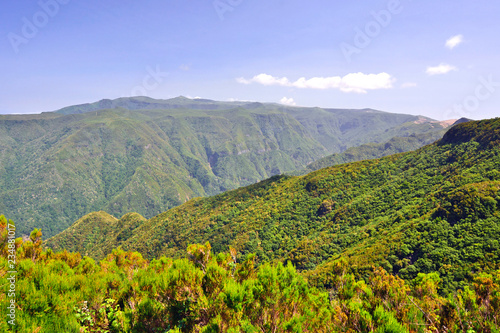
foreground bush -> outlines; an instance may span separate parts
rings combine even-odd
[[[235,250],[213,256],[209,242],[204,245],[191,245],[187,250],[188,258],[174,260],[163,257],[147,262],[138,252],[126,252],[118,248],[99,263],[88,257],[81,258],[78,253],[42,251],[41,231],[35,230],[28,241],[17,240],[12,242],[17,256],[16,307],[16,325],[12,326],[5,320],[0,321],[0,332],[258,332],[499,332],[500,318],[500,271],[495,274],[477,274],[470,285],[445,298],[438,294],[440,279],[438,273],[422,274],[409,283],[376,267],[366,281],[357,279],[350,272],[347,261],[339,261],[331,266],[328,290],[319,290],[311,286],[290,263],[261,263],[257,268],[255,255],[250,255],[238,262]],[[5,232],[6,220],[0,217],[1,248],[0,275],[4,281],[9,275],[8,244]],[[9,303],[8,284],[3,283],[0,298],[0,315],[6,319]]]

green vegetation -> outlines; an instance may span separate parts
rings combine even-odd
[[[104,211],[118,218],[133,210],[147,219],[196,197],[212,195],[254,183],[280,173],[301,170],[308,164],[326,155],[341,152],[350,147],[370,142],[385,142],[395,136],[403,137],[414,134],[441,132],[443,126],[428,119],[409,115],[392,114],[371,110],[338,110],[314,108],[296,108],[273,104],[195,100],[180,97],[169,100],[155,100],[147,98],[124,98],[65,108],[57,112],[36,115],[0,116],[0,211],[18,222],[18,231],[25,235],[35,228],[42,228],[47,238],[64,230],[81,217],[93,211]]]
[[[381,265],[390,273],[409,281],[417,278],[419,273],[439,272],[442,280],[439,290],[441,294],[448,294],[470,282],[475,272],[491,273],[500,268],[500,191],[500,119],[460,124],[454,127],[438,142],[415,151],[323,169],[301,177],[276,176],[256,184],[207,198],[197,198],[148,220],[136,227],[128,239],[110,237],[103,243],[87,246],[92,250],[84,253],[101,260],[106,254],[92,249],[112,249],[119,245],[128,251],[139,251],[149,260],[162,255],[179,258],[186,254],[185,249],[192,243],[210,242],[215,253],[225,252],[229,246],[236,249],[242,258],[254,252],[261,261],[290,261],[299,270],[304,272],[315,286],[325,288],[331,287],[330,273],[338,258],[348,260],[357,278],[365,278],[373,264]],[[85,224],[78,224],[47,240],[47,245],[55,249],[64,249],[83,252],[83,247],[74,245],[73,238],[89,233]]]
[[[441,131],[431,132],[420,134],[413,134],[407,137],[395,137],[384,143],[370,143],[355,147],[352,147],[341,153],[330,155],[308,165],[307,168],[299,172],[293,173],[294,174],[304,174],[324,168],[336,165],[371,159],[375,159],[391,155],[415,150],[424,146],[435,142],[442,138],[446,131],[445,129]]]
[[[41,230],[35,228],[26,240],[9,238],[6,218],[0,215],[0,278],[12,277],[12,254],[16,256],[15,310],[16,326],[0,320],[0,330],[7,332],[419,332],[500,332],[500,118],[460,124],[450,129],[441,140],[416,151],[326,168],[301,177],[276,176],[256,184],[207,198],[197,198],[148,220],[133,212],[118,219],[102,211],[86,215],[65,231],[43,243]],[[6,318],[9,313],[11,282],[0,285],[0,315]]]
[[[213,255],[210,244],[188,246],[185,258],[175,260],[164,257],[147,261],[138,252],[126,252],[119,248],[97,263],[89,257],[83,257],[78,253],[42,251],[41,232],[35,229],[25,243],[19,238],[9,248],[6,235],[6,219],[0,215],[0,278],[5,279],[8,271],[7,253],[16,251],[15,326],[0,320],[0,329],[4,332],[259,332],[497,332],[500,327],[500,272],[474,274],[472,282],[445,298],[438,293],[441,280],[438,273],[420,273],[408,283],[380,268],[374,268],[366,281],[357,279],[346,261],[337,261],[330,272],[330,288],[321,290],[312,286],[290,263],[262,263],[257,267],[255,254],[250,254],[239,260],[235,249]],[[7,297],[9,284],[2,284],[0,296],[0,316],[6,319],[12,297]]]
[[[131,237],[137,227],[144,223],[147,219],[136,213],[129,213],[125,215],[119,220],[103,211],[99,211],[86,215],[74,223],[70,232],[66,233],[65,239],[57,247],[63,249],[70,249],[85,256],[91,256],[103,258],[123,242]]]

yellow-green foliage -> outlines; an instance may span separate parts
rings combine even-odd
[[[330,273],[330,287],[324,291],[315,288],[290,264],[264,262],[256,268],[254,254],[238,261],[235,249],[214,255],[209,243],[190,245],[188,249],[189,258],[173,259],[163,257],[147,262],[138,252],[126,252],[118,248],[98,263],[88,257],[81,258],[79,253],[41,251],[37,230],[29,241],[17,242],[16,319],[15,327],[2,320],[0,326],[1,332],[257,332],[498,332],[500,321],[500,271],[490,274],[475,274],[473,283],[448,298],[439,295],[438,289],[441,279],[437,273],[418,275],[410,284],[379,267],[374,269],[366,281],[356,279],[346,261],[337,261]],[[8,301],[6,284],[2,284],[0,296],[0,316],[6,318]],[[0,260],[0,278],[5,278],[8,269],[6,256],[2,253]],[[5,230],[5,218],[0,217],[0,232]]]

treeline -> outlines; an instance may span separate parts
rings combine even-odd
[[[188,246],[186,258],[174,259],[163,257],[147,261],[137,252],[126,252],[118,248],[97,264],[93,259],[65,251],[57,252],[43,249],[40,230],[35,229],[27,240],[17,239],[9,244],[6,218],[0,216],[0,277],[5,280],[9,271],[8,254],[16,251],[15,327],[6,321],[10,299],[7,295],[8,284],[2,281],[0,297],[0,331],[7,332],[288,332],[500,332],[500,270],[493,274],[477,273],[468,285],[444,297],[439,292],[441,279],[438,273],[422,274],[408,282],[390,274],[380,267],[374,267],[366,279],[355,278],[347,261],[340,260],[329,266],[327,289],[316,289],[288,262],[262,262],[252,253],[239,260],[235,249],[214,255],[209,244]]]

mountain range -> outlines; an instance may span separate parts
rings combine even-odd
[[[367,143],[384,143],[394,138],[426,138],[430,140],[416,140],[422,145],[440,137],[449,124],[418,116],[388,113],[370,109],[356,110],[292,107],[282,105],[251,102],[225,102],[179,97],[167,100],[156,100],[144,97],[100,101],[95,103],[67,107],[57,111],[30,115],[0,115],[0,211],[17,222],[19,232],[27,236],[33,228],[42,228],[45,236],[50,237],[64,230],[82,216],[94,211],[104,211],[113,216],[120,217],[129,212],[136,212],[148,219],[194,198],[213,195],[257,182],[275,175],[302,170],[319,159]],[[417,147],[409,144],[408,149]]]

